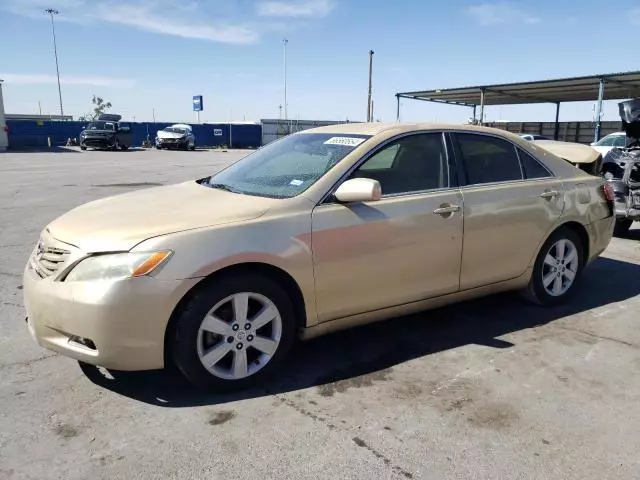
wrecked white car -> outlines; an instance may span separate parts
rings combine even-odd
[[[175,124],[158,131],[155,140],[155,145],[157,149],[170,149],[195,150],[195,138],[191,126],[187,124]]]

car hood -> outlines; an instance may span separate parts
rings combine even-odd
[[[157,137],[160,138],[164,139],[169,138],[175,139],[177,138],[181,138],[187,135],[187,134],[178,133],[174,132],[169,132],[161,130],[157,130]]]
[[[576,143],[548,140],[538,140],[531,142],[534,144],[544,149],[557,156],[575,164],[587,164],[595,162],[601,155],[600,153],[589,146]]]
[[[261,197],[238,194],[210,188],[200,185],[194,181],[163,187],[146,189],[102,199],[85,204],[70,211],[52,222],[48,227],[49,233],[58,240],[74,245],[88,253],[114,251],[127,251],[139,243],[149,238],[181,231],[254,219],[264,214],[278,200]]]

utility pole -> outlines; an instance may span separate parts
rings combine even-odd
[[[153,122],[156,123],[155,110],[155,108],[152,108],[152,112]]]
[[[63,106],[62,99],[60,81],[58,60],[56,40],[55,31],[55,27],[54,23],[53,16],[59,14],[59,11],[50,8],[44,10],[44,13],[50,15],[52,28],[53,40],[55,61],[56,65],[57,81],[59,97],[60,109],[60,115],[64,116]]]
[[[41,100],[40,102],[40,100],[38,101],[39,115],[42,116]]]
[[[282,117],[282,110],[283,106],[281,105],[279,105],[279,118],[281,121]]]
[[[367,113],[367,122],[372,122],[372,73],[373,59],[374,51],[369,49],[369,77],[368,90]]]
[[[284,119],[286,123],[288,116],[287,90],[287,49],[288,39],[284,38],[283,40],[284,50]]]

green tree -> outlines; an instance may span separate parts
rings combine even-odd
[[[102,114],[112,107],[111,102],[105,102],[103,98],[95,95],[93,95],[91,102],[93,106],[93,113],[88,113],[84,115],[79,117],[79,121],[90,121],[95,120]]]

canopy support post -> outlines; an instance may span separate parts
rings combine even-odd
[[[598,97],[596,108],[595,121],[594,143],[600,139],[601,129],[601,125],[602,105],[604,97],[605,82],[604,79],[600,79]]]
[[[560,102],[556,102],[556,112],[554,130],[554,140],[558,141],[559,133],[559,120],[560,106]]]

